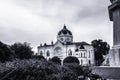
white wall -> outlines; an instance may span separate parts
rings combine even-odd
[[[78,58],[80,62],[81,65],[81,59],[83,61],[82,64],[83,65],[88,65],[89,63],[89,59],[91,61],[91,65],[94,65],[95,62],[94,57],[94,51],[92,46],[88,45],[84,45],[85,49],[81,49],[80,51],[76,52],[75,53],[76,45],[69,45],[65,46],[67,45],[62,45],[62,44],[58,42],[59,43],[57,43],[53,46],[48,47],[44,47],[38,48],[38,55],[40,55],[40,51],[44,51],[43,52],[44,55],[43,56],[48,59],[54,57],[55,56],[61,56],[62,54],[62,58],[60,57],[62,61],[63,59],[64,61],[64,57],[65,58],[70,55],[68,55],[70,49],[72,52],[72,56],[74,56]],[[60,47],[62,50],[60,54],[54,52],[54,51],[56,47]],[[47,57],[47,51],[50,51],[50,57]],[[81,56],[82,53],[82,58]],[[84,56],[85,53],[85,58]],[[79,55],[76,55],[77,54]]]

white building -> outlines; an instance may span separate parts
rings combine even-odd
[[[51,45],[47,45],[46,42],[43,46],[42,43],[39,47],[38,45],[38,53],[36,54],[44,56],[46,59],[49,59],[56,56],[62,60],[62,61],[68,56],[74,56],[78,58],[80,62],[80,65],[94,65],[94,51],[93,46],[92,46],[89,44],[85,42],[73,42],[73,37],[72,32],[67,29],[65,25],[64,25],[63,29],[59,31],[57,37],[57,41],[55,43],[51,42]]]

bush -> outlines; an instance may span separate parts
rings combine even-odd
[[[77,57],[71,56],[66,57],[63,61],[63,63],[75,63],[79,64],[79,61]]]
[[[30,60],[25,59],[27,60],[16,60],[12,62],[2,63],[0,65],[0,80],[77,80],[77,78],[73,71],[70,69],[68,67],[54,64],[52,62],[48,62],[44,60],[45,61],[41,60],[29,59]]]
[[[34,55],[30,58],[32,59],[43,60],[47,60],[43,57],[45,56],[38,55]]]
[[[56,64],[61,64],[61,62],[60,58],[56,57],[54,57],[51,59],[49,60]]]
[[[79,76],[84,74],[83,69],[83,67],[76,63],[65,63],[64,66],[65,66],[72,70],[76,76]]]

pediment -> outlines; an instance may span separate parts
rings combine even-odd
[[[63,44],[59,41],[58,41],[54,44],[54,48],[60,46],[58,47],[63,47]]]

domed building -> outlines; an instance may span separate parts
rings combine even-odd
[[[71,31],[67,29],[68,28],[64,25],[63,29],[59,31],[57,36],[57,40],[54,44],[52,41],[50,45],[49,45],[45,43],[45,44],[38,46],[38,51],[37,55],[41,55],[45,57],[47,59],[49,59],[56,56],[62,60],[63,61],[66,57],[70,56],[74,56],[78,58],[80,62],[80,65],[84,65],[85,66],[89,65],[93,65],[95,64],[94,57],[94,51],[93,46],[85,42],[73,42],[73,35]]]
[[[57,40],[61,42],[62,43],[66,44],[67,43],[72,43],[73,41],[73,37],[72,32],[67,29],[65,25],[64,24],[64,28],[63,29],[59,31],[57,38]]]

